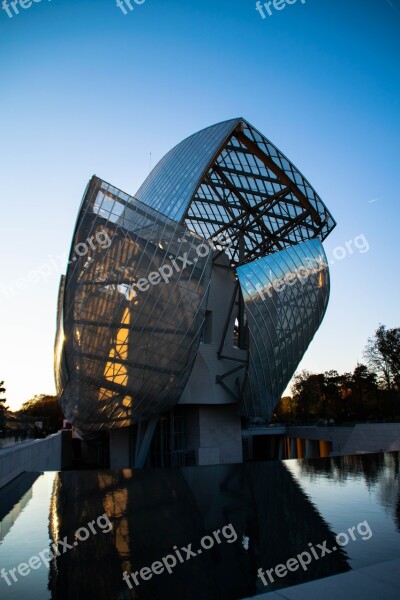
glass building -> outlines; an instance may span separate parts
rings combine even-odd
[[[60,282],[55,353],[55,379],[65,417],[80,431],[84,439],[94,439],[101,434],[109,436],[111,465],[128,467],[149,464],[202,464],[242,462],[242,425],[249,419],[271,420],[275,407],[323,319],[329,296],[329,272],[322,243],[336,223],[317,193],[293,164],[267,139],[241,117],[213,125],[182,141],[162,158],[133,197],[94,176],[85,191],[73,237],[66,274]]]

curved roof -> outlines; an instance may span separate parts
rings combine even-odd
[[[193,231],[207,239],[222,233],[230,238],[233,242],[230,254],[232,265],[236,266],[309,239],[318,238],[324,240],[336,224],[326,206],[311,185],[298,170],[274,145],[243,118],[237,118],[213,125],[185,139],[166,154],[155,167],[135,195],[139,200],[175,220],[183,222]]]
[[[181,220],[204,173],[227,138],[239,123],[241,119],[231,119],[206,128],[188,137],[171,149],[158,163],[148,176],[134,196],[136,198],[175,220]]]

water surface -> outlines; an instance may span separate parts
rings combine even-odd
[[[151,600],[192,600],[237,599],[354,569],[398,557],[400,553],[400,510],[399,453],[394,453],[309,460],[133,471],[74,471],[40,474],[33,483],[26,480],[15,491],[15,505],[11,507],[9,486],[0,490],[0,507],[8,496],[6,514],[0,513],[1,523],[7,523],[0,538],[0,567],[9,570],[49,547],[52,541],[67,539],[73,547],[52,560],[48,568],[43,565],[10,585],[0,578],[0,595],[1,599],[58,600],[117,600],[133,598]],[[264,586],[257,574],[258,568],[269,569],[326,541],[326,548],[338,548],[307,566],[307,571],[300,569]],[[146,581],[140,578],[131,590],[122,579],[122,572],[135,573],[188,544],[197,554],[174,567],[172,574],[165,572]],[[89,533],[87,541],[78,541],[75,532],[104,513],[112,524],[112,530],[107,534],[97,527],[96,533]],[[201,538],[232,524],[237,540],[219,535],[221,542],[198,554]],[[355,538],[342,548],[336,544],[335,536],[365,521],[372,534],[365,539],[354,529]]]

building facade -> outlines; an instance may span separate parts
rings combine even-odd
[[[329,297],[329,271],[322,243],[336,224],[320,197],[292,163],[269,141],[241,117],[209,127],[185,139],[162,158],[133,197],[94,176],[85,191],[73,237],[67,271],[60,284],[55,353],[55,379],[64,413],[87,441],[102,433],[110,437],[110,465],[118,468],[131,466],[233,463],[242,461],[242,427],[251,420],[267,422],[324,317]]]

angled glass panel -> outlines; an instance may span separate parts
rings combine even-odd
[[[323,319],[329,299],[329,272],[325,253],[319,240],[310,240],[239,267],[237,271],[244,300],[249,332],[249,362],[247,383],[242,401],[242,413],[249,417],[271,418],[275,407],[296,369]]]
[[[56,350],[57,385],[65,416],[76,426],[84,430],[95,430],[129,425],[166,411],[177,403],[189,377],[198,348],[205,314],[205,305],[210,278],[212,251],[209,245],[182,226],[94,177],[82,205],[71,251],[67,275],[60,291],[59,323]]]
[[[174,220],[181,220],[184,215],[204,172],[227,137],[241,120],[239,119],[232,119],[207,128],[185,139],[166,154],[156,166],[134,196],[138,199],[161,212]]]
[[[177,221],[184,221],[190,230],[207,239],[223,232],[232,242],[229,254],[232,266],[238,266],[300,242],[317,237],[323,241],[335,225],[335,221],[317,193],[299,171],[275,146],[244,119],[232,119],[215,125],[199,132],[182,141],[161,159],[136,194],[141,201]]]

